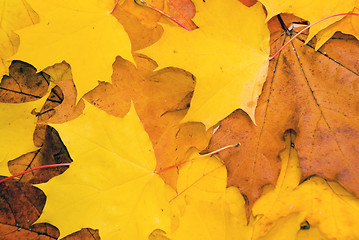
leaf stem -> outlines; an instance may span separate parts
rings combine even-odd
[[[25,171],[14,175],[3,179],[1,181],[0,179],[0,183],[4,182],[11,179],[25,174],[31,172],[35,170],[46,168],[58,167],[63,166],[70,166],[70,163],[61,163],[59,164],[55,164],[39,166],[31,169],[29,169]]]
[[[110,13],[111,15],[117,6],[119,2],[119,0],[117,0],[113,8],[111,8],[113,9],[108,12]]]
[[[134,0],[135,2],[136,3],[141,6],[144,6],[154,11],[155,11],[168,18],[179,25],[180,26],[188,31],[193,31],[190,29],[178,20],[177,19],[173,17],[161,10],[147,3],[146,1],[142,0]]]
[[[358,13],[354,13],[350,12],[352,13],[345,13],[333,14],[335,15],[328,16],[313,23],[304,28],[296,34],[289,40],[275,53],[271,56],[270,55],[269,60],[271,60],[275,58],[284,48],[285,47],[292,41],[303,32],[312,26],[327,19],[334,17],[346,15],[352,15],[359,16],[359,14]]]
[[[181,162],[174,165],[169,166],[162,169],[160,169],[153,172],[158,174],[165,171],[169,169],[177,167],[182,165],[186,163],[203,157],[212,155],[217,153],[226,149],[240,146],[240,143],[239,143],[232,145],[228,145],[226,146],[211,152],[206,154],[204,154],[194,158]]]

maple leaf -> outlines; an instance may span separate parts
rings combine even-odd
[[[36,145],[42,147],[32,152],[24,154],[8,163],[9,171],[14,175],[25,171],[29,169],[45,165],[63,163],[70,163],[71,160],[66,149],[56,131],[52,128],[45,124],[45,134],[44,139],[41,139],[41,142]],[[46,182],[53,177],[58,175],[64,172],[68,167],[64,167],[52,168],[46,168],[35,171],[22,175],[19,179],[19,181],[24,182],[29,182],[35,184]],[[44,125],[38,125],[33,136],[38,137],[39,127]]]
[[[59,235],[58,231],[53,225],[43,223],[33,224],[40,215],[45,203],[46,197],[42,191],[35,187],[34,187],[27,183],[16,182],[11,180],[7,182],[0,183],[0,238],[4,240],[27,239],[38,239],[40,240],[57,239]]]
[[[36,101],[18,104],[10,103],[0,103],[0,111],[2,115],[0,122],[0,133],[2,137],[0,139],[0,147],[1,151],[0,160],[0,175],[10,175],[7,165],[8,161],[20,156],[22,154],[32,151],[36,149],[33,142],[33,134],[36,124],[37,119],[35,115],[31,114],[32,110],[37,109],[43,105],[45,98]]]
[[[255,226],[254,235],[255,239],[267,235],[269,231],[276,232],[275,225],[279,225],[276,230],[283,229],[283,226],[277,220],[281,218],[286,218],[286,222],[291,225],[292,234],[296,235],[300,228],[300,222],[306,220],[310,226],[317,226],[322,233],[329,239],[358,239],[359,236],[357,232],[353,230],[352,226],[358,226],[359,222],[357,218],[359,206],[359,200],[346,191],[335,182],[328,182],[318,177],[313,177],[298,186],[300,182],[301,175],[298,156],[294,148],[290,146],[294,143],[287,137],[287,149],[281,153],[282,165],[282,170],[275,189],[264,194],[255,204],[253,208],[253,214],[261,216],[257,221]],[[287,216],[299,213],[298,221],[294,218],[288,220]],[[288,227],[286,235],[291,230]]]
[[[288,0],[284,1],[280,0],[259,0],[265,7],[268,13],[267,16],[267,22],[273,17],[279,14],[284,13],[289,13],[313,23],[325,17],[339,13],[345,13],[349,12],[353,10],[355,4],[355,0],[351,0],[343,1],[339,0],[319,1]],[[308,35],[307,42],[313,38],[319,31],[327,27],[331,24],[343,18],[343,16],[339,16],[319,23],[311,27]]]
[[[0,76],[8,73],[8,68],[10,65],[10,61],[5,60],[15,54],[18,48],[19,44],[19,37],[14,31],[39,22],[39,17],[28,4],[26,0],[3,0],[0,4],[0,68]]]
[[[80,117],[56,127],[70,154],[74,161],[66,172],[44,184],[38,185],[46,194],[47,200],[43,213],[38,221],[48,221],[55,224],[59,228],[62,236],[84,227],[89,227],[100,230],[101,239],[144,239],[156,228],[167,230],[170,224],[169,213],[169,204],[165,194],[165,185],[158,175],[154,174],[155,159],[151,144],[133,108],[123,119],[114,117],[87,103],[86,108]]]
[[[156,170],[160,170],[169,166],[182,162],[185,158],[187,150],[193,147],[200,149],[204,149],[208,144],[209,139],[212,135],[210,131],[206,131],[202,123],[196,123],[178,124],[181,119],[185,116],[191,99],[195,81],[193,75],[180,69],[174,68],[167,68],[154,71],[157,65],[154,61],[142,55],[134,55],[137,67],[128,61],[118,57],[113,65],[114,71],[112,78],[113,84],[105,83],[101,83],[95,89],[84,96],[85,99],[94,105],[115,116],[124,116],[127,112],[132,98],[133,102],[140,119],[153,144],[156,156]],[[166,183],[176,189],[177,172],[175,167],[159,173]]]
[[[49,84],[48,80],[48,76],[42,72],[37,73],[37,69],[29,64],[19,61],[13,61],[10,66],[8,70],[9,74],[2,77],[0,85],[0,102],[16,103],[20,103],[33,101],[37,100],[41,98],[48,92]]]
[[[194,1],[197,11],[194,21],[199,28],[190,32],[180,28],[164,25],[164,33],[161,39],[152,46],[140,51],[156,60],[160,67],[171,66],[183,68],[195,75],[197,80],[196,87],[189,111],[183,121],[192,121],[203,122],[207,128],[212,126],[239,107],[243,109],[253,116],[257,100],[267,73],[268,61],[268,30],[264,22],[264,11],[259,3],[249,9],[236,0],[229,1],[224,4],[220,1],[214,1],[204,2],[199,0]],[[251,24],[239,24],[250,20]]]
[[[46,68],[42,71],[47,74],[54,83],[60,88],[63,95],[61,99],[61,104],[57,105],[52,108],[48,108],[46,102],[41,112],[53,110],[54,113],[49,117],[42,114],[38,121],[42,124],[47,123],[61,123],[75,118],[81,114],[83,110],[84,106],[83,102],[81,100],[77,105],[77,91],[74,85],[72,70],[69,64],[62,62]]]
[[[70,0],[66,0],[59,2],[55,0],[29,0],[30,4],[39,15],[41,19],[40,23],[16,32],[21,36],[21,43],[17,53],[12,59],[21,59],[25,61],[30,62],[39,69],[43,69],[50,65],[64,61],[71,65],[77,89],[78,98],[97,85],[98,80],[106,81],[110,79],[112,71],[111,65],[114,61],[116,56],[120,55],[132,61],[130,42],[126,33],[121,25],[108,11],[113,7],[114,1],[110,0],[103,1],[91,0],[85,2],[75,2]]]
[[[220,153],[220,157],[225,161],[229,172],[228,185],[238,186],[243,194],[247,195],[249,208],[259,196],[263,185],[270,184],[275,185],[281,165],[277,154],[284,148],[283,133],[289,129],[293,129],[298,135],[294,142],[301,162],[301,167],[304,179],[312,175],[317,175],[327,179],[336,180],[347,189],[359,195],[358,183],[357,142],[359,134],[357,101],[358,97],[358,68],[356,57],[359,53],[358,43],[353,37],[343,36],[331,40],[322,47],[321,51],[315,51],[312,42],[305,45],[302,36],[291,44],[292,48],[285,48],[275,60],[271,62],[268,76],[256,110],[256,126],[243,111],[237,111],[221,122],[221,126],[212,138],[210,150],[219,148],[237,141],[241,143],[241,147]],[[283,32],[277,20],[273,19],[269,24],[272,33],[271,38],[272,48],[274,52],[293,32]],[[298,19],[285,15],[284,22],[292,22]]]
[[[338,31],[342,32],[343,33],[352,35],[359,39],[359,30],[358,23],[359,25],[359,20],[358,16],[352,15],[348,15],[341,19],[341,20],[334,23],[329,26],[325,29],[318,33],[316,37],[317,37],[316,50],[317,50],[329,39]],[[357,2],[353,11],[353,13],[359,13],[359,3]]]
[[[181,209],[178,214],[179,215],[179,227],[167,235],[171,239],[232,239],[240,237],[240,239],[251,239],[252,225],[247,226],[247,222],[244,208],[245,202],[238,189],[234,187],[226,188],[226,180],[227,176],[225,166],[215,157],[206,156],[189,162],[180,167],[177,188],[180,195],[171,202],[171,207]],[[198,157],[198,153],[193,152],[189,158]]]

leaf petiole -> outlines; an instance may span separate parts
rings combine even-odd
[[[35,170],[46,168],[50,168],[64,166],[70,166],[70,163],[61,163],[59,164],[55,164],[39,166],[31,169],[29,169],[25,171],[14,175],[3,179],[1,181],[0,179],[0,183],[4,182],[11,179],[25,174],[31,172]]]
[[[162,15],[168,18],[179,25],[180,26],[188,31],[193,31],[190,29],[178,20],[177,19],[173,17],[161,10],[147,3],[146,1],[142,0],[134,0],[136,4],[146,7],[161,14]]]
[[[339,16],[348,15],[352,15],[359,16],[359,14],[357,13],[338,13],[340,14],[336,14],[329,16],[328,16],[317,21],[307,26],[300,31],[296,34],[289,40],[275,53],[271,56],[270,55],[269,60],[271,60],[275,58],[284,48],[285,47],[298,36],[303,32],[312,26],[325,20],[330,18]]]
[[[232,145],[228,145],[226,146],[211,152],[206,154],[204,154],[194,158],[181,162],[174,165],[169,166],[162,169],[160,169],[153,172],[158,174],[165,171],[169,169],[177,167],[182,165],[186,163],[206,156],[210,156],[226,149],[240,146],[240,143],[239,143]]]
[[[109,12],[109,14],[113,13],[113,12],[117,6],[119,2],[119,0],[117,0],[114,6]]]

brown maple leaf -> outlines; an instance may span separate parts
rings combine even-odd
[[[225,161],[228,171],[228,185],[238,186],[243,194],[247,197],[247,213],[249,213],[254,201],[260,196],[263,186],[269,184],[275,185],[280,169],[279,151],[285,147],[283,136],[284,132],[289,129],[293,129],[296,133],[295,146],[298,151],[302,172],[302,180],[314,174],[330,180],[336,180],[348,190],[359,196],[359,165],[357,159],[358,154],[359,128],[358,120],[359,116],[359,64],[357,60],[359,53],[359,42],[349,35],[338,34],[318,51],[314,50],[314,40],[305,46],[306,35],[302,34],[296,39],[275,58],[271,61],[268,75],[256,109],[255,118],[257,125],[253,123],[245,112],[238,110],[222,121],[220,127],[213,137],[210,146],[211,150],[239,141],[242,147],[220,153],[220,157]],[[278,19],[274,18],[268,23],[271,31],[271,52],[274,52],[295,33],[280,25]],[[291,15],[284,15],[284,22],[288,25],[299,20]]]
[[[16,182],[11,180],[0,184],[0,239],[6,240],[25,239],[35,239],[44,240],[57,239],[59,235],[59,232],[57,228],[49,224],[45,223],[33,224],[39,217],[45,204],[46,197],[40,189],[34,187],[27,183]]]

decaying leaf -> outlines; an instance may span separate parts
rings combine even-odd
[[[47,93],[49,85],[49,77],[43,72],[36,73],[38,72],[34,67],[27,63],[19,61],[13,61],[8,70],[10,75],[3,75],[0,85],[0,101],[10,103],[20,103],[37,100],[44,96]]]
[[[118,54],[127,59],[132,60],[131,47],[128,37],[121,24],[108,12],[114,6],[114,1],[110,0],[102,1],[90,0],[85,2],[79,2],[68,0],[61,1],[51,0],[44,1],[40,0],[30,0],[29,3],[39,15],[41,19],[40,23],[17,32],[21,38],[21,43],[17,53],[12,59],[20,59],[31,63],[37,68],[42,70],[51,65],[65,61],[71,65],[73,75],[77,89],[78,99],[85,93],[97,85],[98,80],[109,81],[112,72],[111,65]]]
[[[75,118],[80,115],[83,110],[84,106],[83,102],[77,103],[77,91],[75,87],[72,73],[71,68],[66,62],[62,62],[46,68],[42,71],[50,77],[51,81],[59,87],[63,96],[59,97],[60,96],[56,96],[61,99],[61,103],[58,106],[57,104],[53,105],[55,101],[48,100],[49,105],[55,107],[47,107],[46,102],[42,111],[50,111],[51,108],[54,112],[51,116],[43,117],[44,115],[43,113],[39,119],[39,123],[43,124],[48,123],[60,123],[68,121]],[[55,89],[53,92],[54,93],[58,92]]]
[[[88,227],[100,230],[101,239],[145,239],[156,227],[168,231],[170,226],[169,204],[165,194],[165,185],[159,176],[154,174],[155,164],[155,158],[150,141],[133,108],[123,119],[114,117],[91,105],[87,104],[83,114],[74,120],[55,126],[74,161],[66,172],[46,183],[38,185],[45,193],[47,197],[47,202],[43,213],[38,221],[51,222],[59,228],[62,236],[69,234],[84,227]]]
[[[180,28],[164,25],[164,33],[161,39],[152,46],[140,51],[155,60],[161,68],[168,66],[180,67],[195,75],[197,82],[190,109],[183,121],[190,121],[203,122],[209,128],[238,108],[242,108],[252,116],[264,81],[267,73],[269,45],[269,35],[267,27],[264,23],[264,10],[260,4],[248,8],[236,0],[227,1],[224,5],[222,1],[211,1],[205,2],[199,0],[194,1],[197,11],[194,21],[199,28],[190,32]],[[241,22],[251,22],[251,24],[241,24]]]
[[[100,240],[99,232],[100,231],[91,229],[85,228],[87,229],[81,229],[80,231],[73,233],[68,236],[67,236],[60,240]]]
[[[243,111],[237,111],[221,122],[221,126],[212,139],[210,149],[217,149],[237,141],[242,144],[239,148],[220,153],[221,158],[226,162],[228,172],[228,185],[238,186],[243,194],[247,196],[250,207],[259,196],[263,185],[270,184],[274,185],[279,174],[280,166],[280,160],[277,155],[284,147],[283,133],[288,129],[292,129],[298,134],[294,142],[299,156],[302,172],[302,179],[315,175],[332,180],[336,180],[347,189],[359,197],[358,178],[359,165],[357,160],[358,152],[359,127],[358,123],[359,111],[358,104],[359,66],[356,59],[359,53],[359,43],[352,37],[341,35],[325,44],[320,51],[315,51],[312,42],[304,46],[303,35],[292,43],[291,47],[285,48],[277,58],[271,61],[269,73],[261,96],[256,109],[256,126]],[[294,32],[284,32],[277,20],[273,19],[269,24],[272,34],[271,39],[273,53],[277,50]],[[288,16],[283,19],[288,24],[298,19]]]
[[[29,169],[44,165],[53,164],[63,163],[67,163],[72,162],[66,148],[61,141],[57,133],[54,129],[49,126],[45,126],[45,137],[41,143],[41,148],[29,153],[26,153],[17,158],[8,162],[9,170],[13,175],[20,173]],[[58,175],[64,172],[69,167],[61,166],[63,167],[52,168],[48,168],[40,169],[28,173],[19,177],[19,181],[25,182],[29,182],[35,184],[46,182],[53,177]]]
[[[59,234],[58,230],[53,226],[49,224],[33,224],[40,215],[44,206],[46,197],[41,190],[30,185],[31,184],[12,181],[8,181],[0,184],[0,239],[5,240],[31,239],[48,240],[54,240],[58,238]]]

